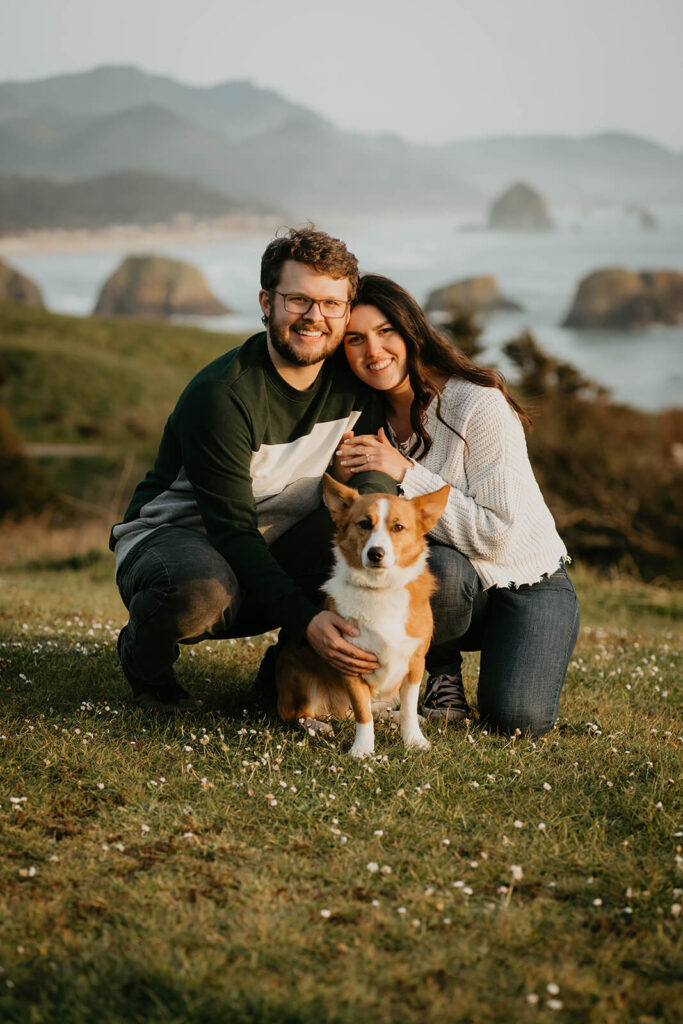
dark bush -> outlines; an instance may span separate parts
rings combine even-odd
[[[527,331],[504,347],[505,354],[519,370],[514,393],[534,417],[535,428],[528,436],[528,446],[535,473],[563,537],[573,555],[594,565],[635,567],[644,578],[683,579],[683,409],[652,414],[612,403],[606,390],[583,377],[575,368],[544,353]]]
[[[58,503],[58,497],[54,489],[32,460],[28,458],[19,439],[12,429],[8,412],[5,407],[0,407],[0,519],[10,516],[17,519],[37,514]]]

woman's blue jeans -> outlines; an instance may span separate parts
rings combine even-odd
[[[462,662],[461,651],[481,650],[478,692],[478,710],[482,724],[508,734],[517,731],[539,735],[553,728],[558,716],[561,690],[579,629],[579,608],[574,588],[563,565],[537,583],[511,588],[491,588],[484,591],[477,575],[468,559],[452,547],[432,543],[430,547],[430,566],[438,581],[438,590],[432,601],[435,623],[434,639],[427,660],[428,671],[433,674],[458,672]]]

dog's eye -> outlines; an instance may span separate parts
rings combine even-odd
[[[373,526],[372,520],[367,517],[357,522],[358,527],[364,530],[372,530]]]
[[[400,532],[404,530],[405,526],[402,524],[397,522],[393,524],[391,528],[392,532]]]

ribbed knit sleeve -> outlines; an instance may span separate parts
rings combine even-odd
[[[522,428],[501,392],[496,389],[482,389],[481,396],[472,409],[466,426],[464,463],[470,491],[468,496],[452,485],[445,511],[430,535],[437,541],[454,546],[469,558],[502,559],[511,534],[520,503],[521,481],[514,465],[515,426]],[[406,473],[401,486],[407,497],[428,493],[446,484],[448,480],[417,462]],[[442,400],[442,414],[445,418],[449,410]],[[447,436],[440,433],[436,443],[447,441]],[[452,432],[452,440],[457,441],[457,435]]]
[[[418,455],[401,481],[401,490],[407,498],[431,492],[447,484],[451,488],[445,511],[429,536],[437,542],[455,547],[471,560],[485,587],[518,585],[536,582],[543,574],[552,572],[567,554],[531,469],[521,422],[501,391],[453,378],[444,387],[441,397],[441,419],[436,415],[436,401],[429,406],[426,427],[432,439],[432,447],[426,455]]]

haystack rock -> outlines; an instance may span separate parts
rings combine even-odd
[[[627,213],[635,217],[640,227],[644,230],[656,230],[660,227],[657,219],[650,209],[644,206],[636,204],[631,204],[626,207]]]
[[[671,270],[638,272],[622,268],[604,268],[589,275],[580,282],[571,308],[562,326],[584,328],[619,328],[638,327],[654,323],[673,325],[683,323],[683,273]]]
[[[502,294],[494,276],[481,276],[454,282],[431,292],[427,299],[425,308],[427,313],[438,311],[452,314],[465,312],[486,314],[498,311],[520,311],[522,306]]]
[[[543,197],[529,185],[520,182],[512,186],[491,205],[488,226],[490,230],[519,231],[539,232],[553,230],[554,226]]]
[[[231,311],[213,295],[202,273],[193,265],[159,256],[128,256],[102,287],[94,312],[100,315],[131,316],[157,318],[165,318],[176,314],[206,316],[219,316]]]
[[[34,308],[43,309],[45,308],[41,293],[38,287],[32,280],[4,262],[0,261],[0,300],[18,303]]]

